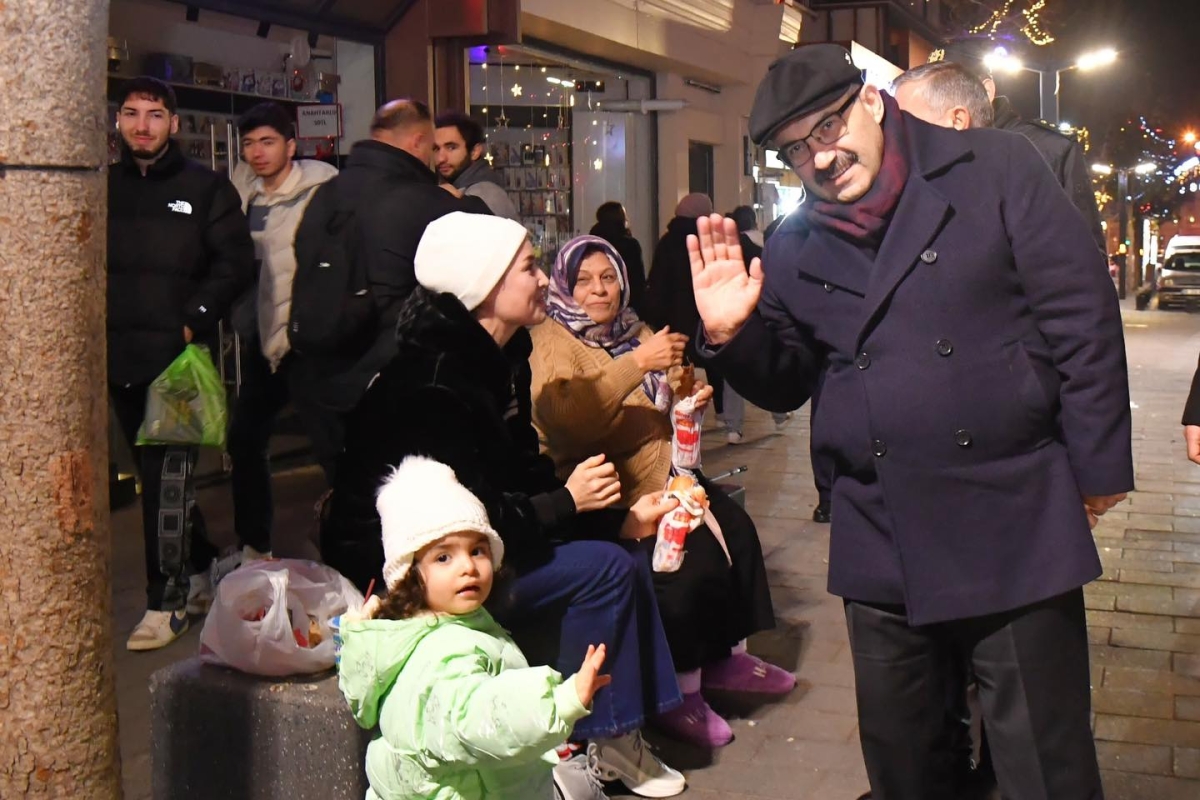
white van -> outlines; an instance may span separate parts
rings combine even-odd
[[[1168,260],[1178,251],[1200,251],[1200,235],[1176,235],[1171,238],[1167,244],[1163,257],[1164,261]]]

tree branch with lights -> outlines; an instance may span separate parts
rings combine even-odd
[[[1014,41],[1022,38],[1036,46],[1046,46],[1055,41],[1054,36],[1049,32],[1046,17],[1050,13],[1048,0],[944,0],[949,8],[954,25],[962,30],[964,36],[984,37]]]

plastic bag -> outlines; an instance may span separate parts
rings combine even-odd
[[[227,420],[227,401],[225,389],[206,347],[189,344],[161,375],[152,382],[148,391],[145,417],[137,438],[137,445],[170,444],[202,445],[223,448],[226,440]]]
[[[673,428],[672,449],[672,465],[678,469],[687,470],[699,469],[701,465],[701,431],[703,423],[704,410],[696,411],[696,396],[687,396],[674,406],[671,412],[671,419]]]
[[[330,567],[309,561],[284,559],[261,561],[246,565],[225,577],[217,587],[217,593],[201,634],[200,655],[202,661],[229,666],[251,674],[274,676],[323,672],[335,666],[335,645],[329,620],[364,604],[364,598],[346,578]]]

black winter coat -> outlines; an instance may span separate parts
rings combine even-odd
[[[176,142],[171,141],[165,154],[142,175],[131,154],[125,152],[121,161],[111,166],[108,179],[107,320],[109,382],[119,385],[149,384],[183,351],[183,326],[190,327],[199,341],[210,340],[235,299],[254,280],[254,248],[238,193],[228,178],[186,159]]]
[[[598,223],[592,227],[590,234],[604,239],[614,246],[626,266],[630,287],[630,305],[641,317],[646,289],[646,275],[641,245],[627,228],[610,227]]]
[[[414,263],[417,247],[429,222],[455,211],[491,214],[485,203],[477,197],[456,198],[438,185],[435,173],[408,152],[381,142],[366,140],[354,144],[345,168],[321,190],[338,192],[345,199],[342,205],[354,208],[361,255],[366,259],[366,272],[377,311],[377,333],[374,344],[364,353],[321,359],[307,356],[304,367],[314,400],[321,406],[343,412],[351,410],[362,396],[371,380],[396,353],[395,330],[400,307],[416,284]],[[297,233],[297,240],[305,236],[306,226],[321,223],[305,214]]]
[[[1082,148],[1077,141],[1045,123],[1025,120],[1018,116],[1007,97],[997,97],[993,104],[995,115],[993,127],[1022,134],[1031,141],[1050,167],[1056,178],[1086,221],[1093,238],[1102,252],[1107,250],[1105,238],[1091,180],[1091,173],[1086,162]]]
[[[502,350],[453,294],[437,294],[417,286],[398,310],[397,354],[366,393],[348,425],[344,451],[338,463],[329,516],[322,533],[323,558],[361,586],[382,572],[383,556],[375,495],[389,471],[411,455],[424,455],[451,466],[459,481],[484,503],[492,525],[506,543],[505,559],[519,562],[546,552],[560,525],[575,516],[575,505],[549,458],[540,455],[537,436],[531,422],[530,371],[531,337],[522,329]]]
[[[809,219],[802,209],[791,215],[767,244],[764,285],[757,310],[742,330],[715,354],[715,363],[739,395],[772,412],[798,408],[824,378],[812,426],[813,449],[834,468],[828,589],[850,600],[905,604],[911,624],[919,625],[1015,609],[1077,588],[1102,573],[1080,495],[1113,495],[1134,488],[1128,382],[1120,312],[1107,270],[1079,215],[1027,139],[1001,130],[945,130],[904,115],[911,172],[876,257]]]
[[[687,236],[697,234],[697,222],[695,218],[675,217],[669,223],[666,232],[659,242],[654,253],[651,271],[647,281],[644,319],[656,330],[669,325],[672,331],[691,336],[699,324],[699,314],[696,307],[689,259],[686,247]],[[693,345],[689,341],[689,354]]]

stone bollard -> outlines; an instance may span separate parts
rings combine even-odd
[[[277,679],[248,675],[232,669],[204,664],[195,658],[169,666],[151,675],[152,797],[157,800],[360,800],[366,795],[365,751],[372,734],[356,725],[339,690],[335,672],[289,679]]]

